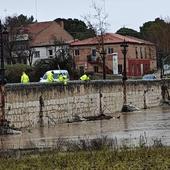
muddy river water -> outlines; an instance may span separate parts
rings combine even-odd
[[[0,148],[24,148],[36,146],[39,147],[45,146],[49,146],[55,143],[59,138],[68,139],[74,140],[84,138],[82,139],[87,139],[106,136],[115,140],[115,138],[120,145],[125,143],[131,145],[138,145],[141,141],[147,144],[152,145],[155,140],[159,140],[164,145],[170,146],[170,106],[163,107],[159,107],[143,110],[133,112],[125,113],[121,113],[119,118],[113,118],[109,120],[86,121],[80,122],[69,123],[59,124],[55,126],[51,127],[42,127],[40,128],[23,130],[21,134],[14,135],[0,136]]]

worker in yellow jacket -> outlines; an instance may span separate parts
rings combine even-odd
[[[48,73],[47,71],[47,80],[49,83],[54,82],[54,72],[53,71],[49,71]]]
[[[62,73],[60,73],[58,78],[60,83],[64,83],[62,84],[67,85],[67,83],[68,79],[66,75],[62,75]]]
[[[30,82],[29,77],[25,72],[23,72],[21,78],[21,83],[25,83],[23,84],[28,83]]]
[[[89,76],[87,74],[83,74],[80,78],[80,80],[85,81],[86,81],[90,80]]]

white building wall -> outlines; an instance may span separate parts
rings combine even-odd
[[[40,53],[39,57],[36,57],[35,53],[33,56],[33,62],[32,62],[33,64],[36,60],[45,59],[51,58],[55,56],[55,51],[56,51],[61,47],[48,46],[46,47],[36,47],[34,48],[34,52],[38,52],[39,50],[39,55]],[[49,50],[52,50],[52,55],[49,55]],[[62,48],[67,48],[67,45],[64,47]]]
[[[45,59],[46,59],[50,57],[49,54],[48,50],[52,49],[53,51],[53,55],[54,53],[54,47],[36,47],[34,48],[35,52],[38,51],[40,52],[40,56],[38,57],[37,58],[34,54],[33,59],[33,64],[36,60]]]

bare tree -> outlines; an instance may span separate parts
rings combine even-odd
[[[59,40],[55,38],[54,40],[54,44],[55,58],[61,61],[63,61],[69,57],[70,53],[69,52],[69,48],[68,44],[63,41],[65,40],[60,39],[62,40]]]
[[[8,61],[9,59],[10,63],[15,64],[16,62],[14,58],[14,56],[13,52],[16,46],[16,42],[15,44],[16,40],[16,38],[18,34],[18,29],[17,28],[12,26],[8,26],[9,38],[9,40],[5,47],[8,52],[9,56],[8,54]]]
[[[29,24],[34,22],[34,20],[33,16],[29,17],[25,16],[22,14],[18,16],[9,16],[5,17],[5,21],[4,25],[8,28],[9,36],[9,41],[7,45],[6,46],[6,51],[8,51],[8,61],[10,61],[10,63],[14,64],[17,62],[24,62],[27,60],[28,52],[30,48],[29,43],[30,41],[28,36],[29,35],[24,33],[24,27]]]
[[[103,69],[103,79],[106,79],[105,60],[106,52],[104,46],[105,42],[104,41],[105,34],[109,25],[107,21],[108,16],[105,12],[105,9],[103,7],[99,7],[95,2],[92,2],[92,9],[94,10],[94,14],[89,14],[86,16],[84,16],[84,19],[88,26],[94,30],[96,35],[97,43],[98,41],[97,52],[98,52],[101,59],[102,59]]]
[[[31,67],[33,58],[34,51],[35,50],[31,48],[31,39],[28,33],[25,33],[20,30],[18,31],[20,32],[13,35],[13,39],[10,40],[8,46],[8,50],[10,53],[10,59],[12,63],[13,64],[18,63],[22,63],[27,64],[28,62]]]
[[[73,57],[71,49],[69,48],[69,44],[68,44],[63,40],[62,39],[58,40],[55,36],[54,39],[53,37],[54,41],[54,43],[53,41],[54,47],[54,53],[55,53],[54,57],[55,65],[60,69],[65,69],[70,70],[68,71],[72,73],[75,72],[74,67],[75,69],[74,57]]]
[[[33,61],[33,56],[35,53],[35,49],[31,48],[29,48],[27,54],[27,60],[30,66],[32,65]]]

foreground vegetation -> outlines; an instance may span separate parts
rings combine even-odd
[[[170,147],[142,147],[140,148],[125,148],[117,150],[117,149],[112,150],[104,148],[100,150],[83,150],[85,151],[80,150],[75,152],[71,151],[64,152],[52,151],[35,154],[24,156],[17,158],[0,158],[0,170],[52,170],[57,169],[75,170],[98,169],[103,170],[107,169],[114,170],[146,170],[144,169],[151,170],[149,169],[170,170]]]

